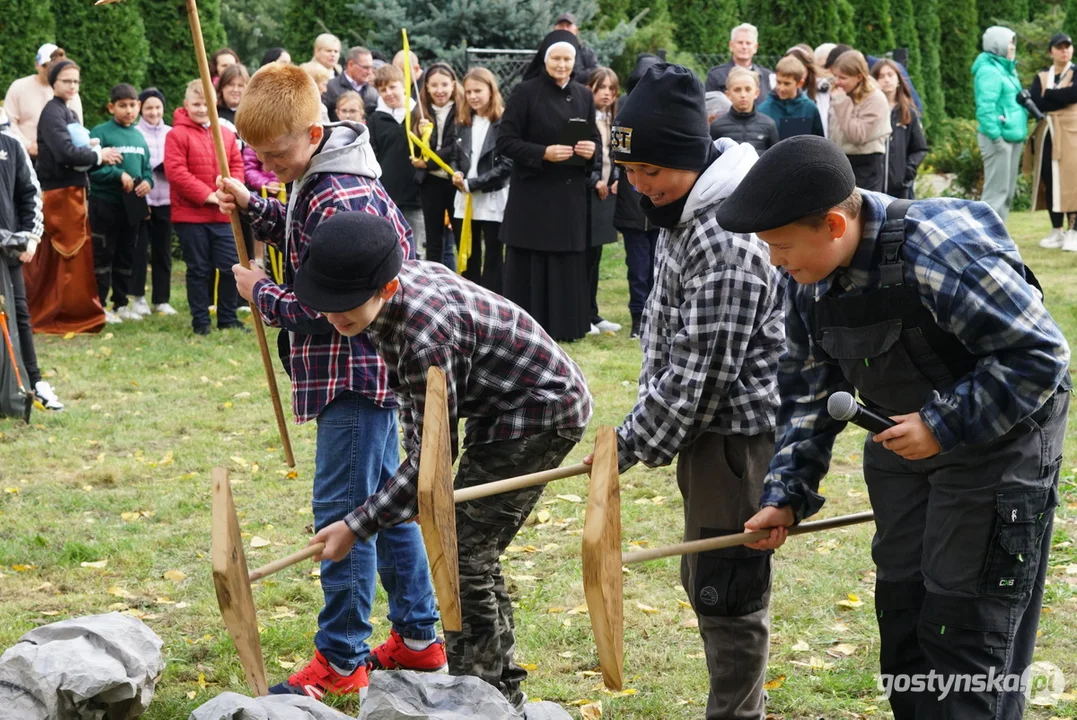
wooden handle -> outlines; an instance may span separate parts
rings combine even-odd
[[[254,570],[249,573],[249,581],[253,583],[261,579],[316,555],[325,548],[325,544],[320,542],[274,561]]]
[[[230,178],[227,152],[225,147],[216,105],[216,90],[213,86],[201,29],[196,0],[186,0],[188,14],[194,48],[210,119],[211,130],[221,178]],[[253,301],[250,306],[254,326],[267,379],[286,462],[289,467],[296,467],[271,355],[269,351],[262,319],[256,305]],[[229,217],[240,264],[249,269],[250,265],[237,208]]]
[[[622,554],[622,564],[632,564],[666,557],[696,553],[739,546],[760,540],[769,536],[769,530],[760,530],[697,540],[669,546]],[[818,521],[803,523],[789,529],[789,535],[797,535],[837,528],[874,520],[873,512],[868,511]]]
[[[550,470],[533,473],[456,490],[454,494],[454,503],[459,503],[471,500],[478,499],[510,491],[547,483],[555,480],[582,475],[589,474],[592,466],[580,463]]]

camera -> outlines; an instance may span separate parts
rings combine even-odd
[[[1016,96],[1017,102],[1023,106],[1035,120],[1039,121],[1045,118],[1044,113],[1036,106],[1028,89],[1022,89]]]

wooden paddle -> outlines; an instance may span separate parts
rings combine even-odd
[[[623,685],[623,579],[622,566],[655,559],[734,547],[757,541],[769,536],[769,531],[746,532],[686,542],[669,546],[621,554],[621,530],[616,447],[614,443],[612,458],[603,455],[597,446],[591,477],[583,537],[584,589],[604,682],[607,688],[619,691]],[[873,513],[869,511],[829,519],[804,523],[788,529],[791,536],[848,526],[873,520]]]
[[[434,366],[427,373],[427,389],[417,489],[419,520],[430,565],[433,583],[438,600],[443,628],[450,633],[462,631],[459,601],[459,572],[455,518],[455,504],[589,473],[592,468],[581,463],[460,489],[453,491],[452,454],[444,372]]]

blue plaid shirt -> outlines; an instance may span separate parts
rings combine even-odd
[[[914,202],[905,219],[904,282],[918,289],[920,298],[941,329],[953,334],[978,360],[974,371],[959,380],[950,392],[936,397],[919,412],[945,453],[960,445],[984,445],[996,440],[1043,405],[1068,374],[1069,350],[1066,340],[1033,288],[1023,280],[1023,262],[1001,219],[986,204],[954,199],[936,199]],[[786,289],[786,351],[780,360],[778,378],[781,400],[778,418],[779,445],[765,482],[761,506],[792,506],[798,521],[817,512],[825,501],[816,490],[829,467],[834,439],[846,424],[832,419],[826,411],[827,398],[836,391],[854,391],[836,364],[828,363],[813,341],[813,304],[837,283],[845,295],[863,294],[882,287],[873,255],[890,197],[864,191],[862,240],[848,268],[840,268],[819,283],[801,285],[789,279]]]

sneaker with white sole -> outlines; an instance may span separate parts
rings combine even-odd
[[[154,305],[153,309],[158,314],[166,316],[177,315],[178,313],[168,302]]]
[[[144,317],[152,314],[152,311],[144,296],[132,296],[130,306],[133,311]]]
[[[236,313],[251,313],[251,308],[247,305],[239,305],[236,309]]]
[[[116,314],[122,321],[142,321],[142,316],[129,305],[126,305],[116,309]]]
[[[105,309],[104,311],[105,319],[105,324],[122,324],[123,320],[115,313],[109,310]]]
[[[1064,235],[1062,246],[1062,250],[1072,252],[1077,252],[1077,229],[1069,229]]]
[[[622,325],[603,319],[594,325],[601,333],[616,333],[622,329]]]
[[[64,410],[64,406],[49,383],[43,380],[36,382],[34,389],[34,393],[35,397],[47,410],[60,411]]]
[[[1063,247],[1064,235],[1062,228],[1053,228],[1050,234],[1038,242],[1039,247],[1047,249],[1059,249]]]
[[[602,333],[595,324],[591,324],[587,335],[598,335]]]

